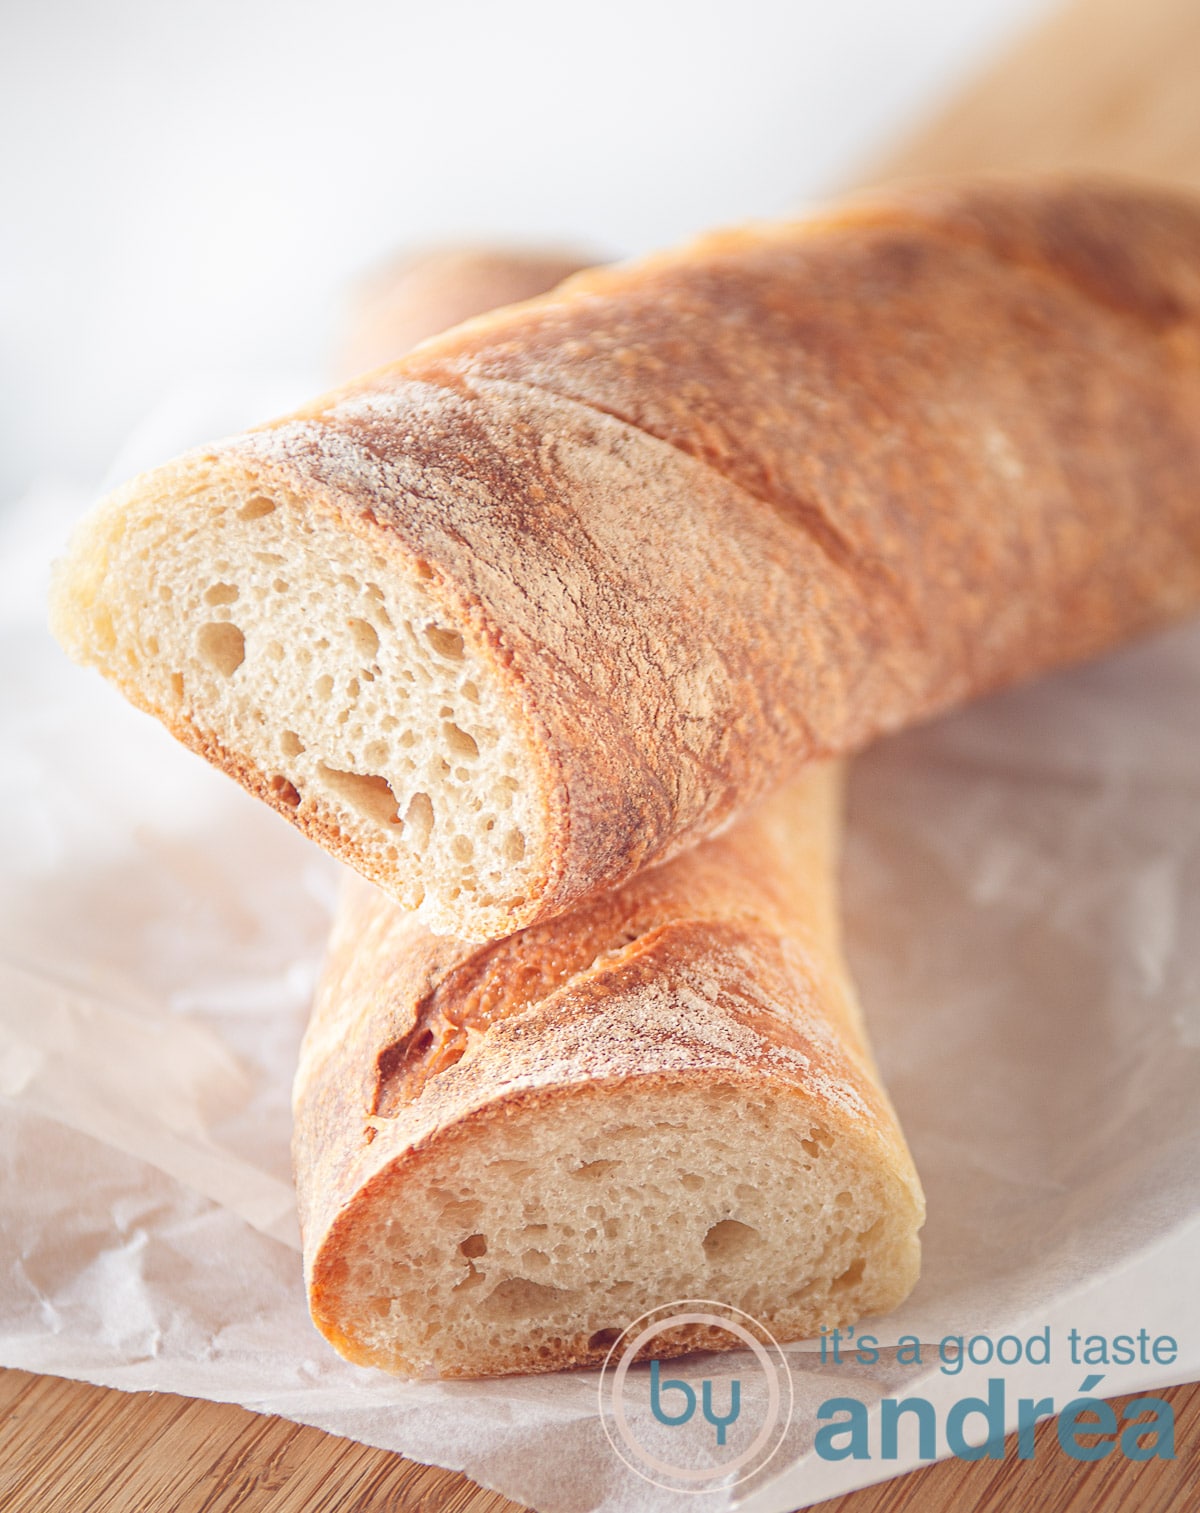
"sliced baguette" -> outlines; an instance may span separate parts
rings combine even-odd
[[[747,1310],[780,1339],[796,1339],[897,1305],[917,1280],[923,1195],[901,1132],[875,1071],[839,948],[833,881],[838,823],[838,772],[817,765],[719,837],[564,916],[486,948],[433,937],[377,890],[356,879],[348,883],[295,1084],[295,1164],[311,1310],[318,1327],[349,1359],[405,1374],[494,1375],[599,1363],[623,1328],[649,1307],[697,1295]],[[687,1331],[654,1340],[657,1356],[723,1343]]]
[[[913,188],[803,225],[751,228],[626,267],[581,275],[546,299],[475,321],[277,424],[194,454],[133,483],[82,526],[57,581],[53,619],[62,642],[201,752],[420,916],[431,929],[479,941],[547,918],[696,842],[801,759],[858,748],[879,733],[1189,614],[1200,604],[1200,202],[1165,190],[1068,181]]]

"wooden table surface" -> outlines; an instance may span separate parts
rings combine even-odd
[[[11,1370],[0,1372],[0,1509],[10,1513],[356,1513],[518,1513],[518,1505],[452,1472],[420,1465],[395,1454],[239,1408],[165,1394],[127,1394],[66,1380]],[[1176,1408],[1176,1460],[1131,1463],[1115,1452],[1099,1462],[1077,1463],[1058,1450],[1053,1423],[1039,1425],[1034,1460],[1018,1461],[1011,1441],[1001,1462],[946,1461],[817,1506],[825,1513],[1081,1513],[1170,1513],[1200,1508],[1200,1383],[1165,1392]]]

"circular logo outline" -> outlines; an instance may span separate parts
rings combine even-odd
[[[735,1486],[767,1464],[781,1447],[794,1411],[794,1386],[783,1351],[769,1330],[745,1310],[718,1300],[688,1298],[666,1303],[646,1311],[624,1329],[610,1348],[600,1374],[598,1393],[601,1422],[612,1449],[627,1467],[648,1482],[665,1490],[695,1494],[718,1489],[714,1486],[678,1486],[678,1482],[720,1480],[720,1486]],[[626,1417],[622,1392],[629,1369],[648,1340],[670,1328],[691,1323],[710,1325],[738,1338],[752,1350],[767,1380],[768,1408],[766,1420],[749,1447],[725,1464],[706,1468],[678,1467],[654,1457],[636,1441]],[[782,1393],[780,1387],[781,1370],[787,1386],[787,1407],[777,1437],[770,1450],[728,1485],[724,1480],[728,1473],[746,1464],[762,1450],[779,1422]],[[612,1375],[610,1410],[622,1442],[641,1465],[624,1453],[608,1424],[605,1387],[613,1357],[620,1348],[622,1355]],[[769,1343],[778,1357],[778,1364],[770,1358],[767,1347],[730,1314],[750,1322]],[[645,1467],[675,1479],[675,1486],[658,1480]],[[724,1313],[696,1312],[700,1309],[720,1309]],[[631,1343],[621,1347],[638,1330]],[[658,1320],[638,1329],[647,1321]]]

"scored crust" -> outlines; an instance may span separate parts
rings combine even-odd
[[[568,914],[484,949],[432,937],[378,892],[357,881],[347,889],[296,1077],[294,1154],[310,1301],[316,1325],[350,1359],[407,1374],[490,1375],[600,1363],[622,1328],[648,1308],[688,1295],[722,1299],[751,1313],[780,1339],[796,1339],[897,1305],[917,1279],[923,1198],[903,1137],[870,1059],[855,998],[839,954],[833,887],[838,777],[822,765],[781,791],[724,835]],[[721,1342],[657,1337],[656,1354]]]
[[[1200,204],[1183,193],[1066,180],[905,190],[806,225],[747,229],[630,266],[577,276],[548,298],[474,322],[286,419],[188,461],[244,500],[290,501],[302,583],[322,578],[328,562],[301,549],[316,516],[331,515],[397,585],[437,596],[438,624],[477,656],[505,750],[520,754],[521,855],[505,857],[488,797],[494,773],[432,715],[411,768],[370,716],[362,743],[326,751],[321,729],[300,730],[303,676],[285,657],[286,678],[254,650],[229,678],[266,742],[252,749],[194,667],[205,618],[184,628],[181,696],[165,707],[143,683],[178,614],[146,598],[146,583],[216,551],[202,528],[133,539],[153,502],[170,516],[180,469],[148,475],[83,532],[58,581],[56,628],[73,655],[92,662],[259,793],[277,788],[295,802],[276,807],[440,930],[479,940],[527,926],[694,844],[800,760],[846,750],[966,698],[1102,650],[1200,605],[1200,278]],[[290,730],[316,763],[350,778],[341,796],[278,746]],[[332,644],[355,615],[319,591],[312,611]],[[432,804],[434,849],[410,845],[426,826],[402,833],[416,794]],[[335,670],[345,690],[363,683],[351,648]],[[390,779],[366,754],[368,744],[393,760]]]

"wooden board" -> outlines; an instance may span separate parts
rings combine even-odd
[[[518,1513],[518,1505],[451,1472],[419,1465],[397,1455],[243,1409],[165,1394],[127,1394],[19,1371],[0,1372],[0,1507],[7,1513],[335,1513]],[[819,1505],[821,1513],[1084,1513],[1171,1513],[1200,1507],[1200,1384],[1166,1393],[1175,1405],[1179,1459],[1138,1465],[1113,1455],[1093,1464],[1073,1462],[1059,1451],[1051,1422],[1037,1428],[1034,1460],[1017,1462],[1011,1442],[1003,1462],[945,1462]]]
[[[1072,0],[993,66],[952,104],[861,178],[866,182],[911,175],[1006,170],[1087,169],[1132,174],[1200,187],[1200,4],[1195,0]]]
[[[0,1508],[5,1513],[375,1513],[512,1513],[518,1506],[458,1475],[244,1409],[161,1394],[123,1394],[65,1380],[0,1371]],[[876,182],[895,176],[988,169],[1103,168],[1200,185],[1200,0],[1074,0],[994,66],[955,103],[859,181]],[[825,1513],[1122,1513],[1163,1513],[1200,1507],[1200,1385],[1168,1393],[1176,1408],[1179,1459],[1140,1465],[1114,1455],[1093,1464],[1072,1462],[1056,1448],[1053,1425],[1040,1426],[1035,1460],[940,1464],[821,1505]]]

